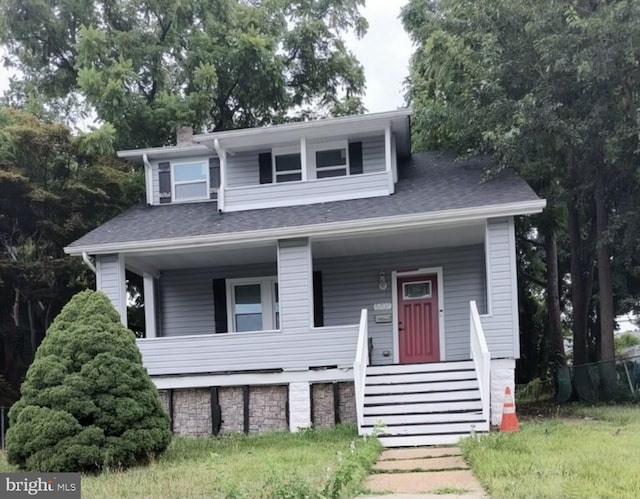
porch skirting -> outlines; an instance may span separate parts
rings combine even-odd
[[[162,403],[171,420],[171,427],[174,434],[186,436],[206,436],[234,432],[258,433],[262,432],[296,430],[310,426],[321,428],[331,428],[340,423],[356,424],[356,414],[354,388],[353,382],[317,383],[292,382],[288,384],[272,385],[228,386],[201,388],[183,388],[159,391]]]

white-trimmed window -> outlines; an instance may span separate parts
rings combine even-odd
[[[273,170],[273,177],[276,183],[288,182],[293,181],[298,181],[302,180],[302,170],[300,149],[297,147],[290,147],[288,148],[275,148],[272,150]]]
[[[348,144],[345,140],[327,143],[315,144],[309,148],[310,156],[316,172],[316,178],[320,179],[339,176],[345,176],[349,175],[349,165]]]
[[[227,279],[227,300],[229,324],[229,331],[234,332],[261,331],[278,330],[280,326],[279,297],[277,279],[274,275],[269,277],[241,279]]]
[[[185,201],[209,199],[209,167],[207,161],[192,161],[194,162],[172,163],[171,168],[173,199],[176,201]]]

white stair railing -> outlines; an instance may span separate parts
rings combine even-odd
[[[483,419],[489,422],[490,394],[490,352],[489,352],[476,303],[475,301],[470,301],[470,334],[471,356],[474,362],[476,372],[479,382],[479,387],[482,404]]]
[[[367,309],[363,309],[361,314],[357,344],[356,354],[353,366],[354,370],[354,386],[356,407],[358,431],[358,435],[363,435],[363,423],[364,399],[366,372],[368,361],[368,316]]]

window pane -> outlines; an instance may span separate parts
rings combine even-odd
[[[404,284],[404,298],[406,299],[429,298],[431,295],[431,281],[423,282],[410,283]]]
[[[290,171],[301,170],[301,159],[299,153],[295,153],[293,154],[289,154],[279,155],[275,157],[275,162],[276,172],[281,172]]]
[[[176,185],[175,190],[176,200],[208,198],[208,191],[207,187],[206,182],[198,182],[200,183],[186,184]]]
[[[346,169],[334,169],[336,170],[331,170],[317,171],[317,178],[325,178],[342,176],[346,176]]]
[[[235,308],[234,312],[235,320],[235,330],[239,332],[246,331],[258,331],[263,329],[262,315],[261,284],[249,284],[247,285],[238,285],[234,287],[234,298]]]
[[[176,182],[191,181],[202,180],[206,180],[206,172],[204,163],[192,163],[190,164],[186,164],[178,165],[174,166],[174,179]]]
[[[294,174],[289,174],[277,175],[276,178],[276,182],[279,183],[293,181],[300,181],[301,179],[301,173],[292,173]]]
[[[274,305],[275,325],[274,329],[279,329],[280,327],[280,322],[279,301],[279,297],[278,282],[274,283]]]
[[[235,315],[236,320],[235,329],[236,332],[254,331],[262,331],[262,314],[244,314],[240,315]]]
[[[346,165],[346,151],[343,147],[339,149],[334,149],[318,151],[316,153],[316,167],[319,168],[334,166],[339,166]]]

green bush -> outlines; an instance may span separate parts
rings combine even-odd
[[[162,408],[157,391],[143,366],[133,333],[124,327],[107,297],[101,292],[83,291],[72,298],[49,328],[21,387],[21,398],[9,412],[10,425],[6,441],[8,462],[28,471],[98,471],[104,468],[124,468],[145,462],[166,450],[171,438],[168,417]]]

